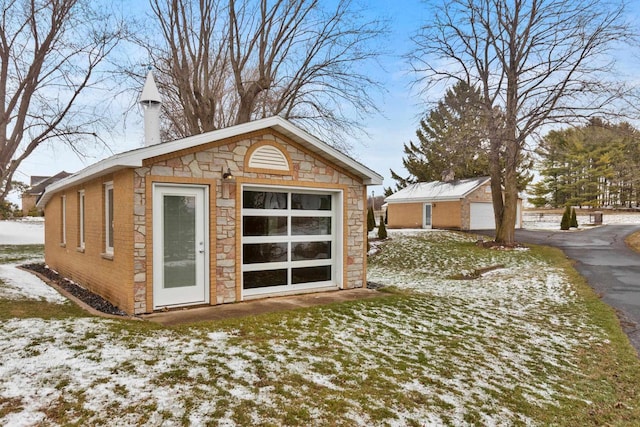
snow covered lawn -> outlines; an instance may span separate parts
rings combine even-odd
[[[400,425],[574,425],[616,423],[637,415],[637,392],[618,391],[622,369],[632,383],[640,377],[640,369],[630,361],[608,360],[614,338],[603,322],[594,320],[588,305],[601,303],[586,300],[584,286],[575,287],[565,268],[553,264],[545,250],[499,251],[476,248],[474,236],[458,233],[434,231],[394,234],[369,261],[369,280],[394,286],[398,291],[390,297],[169,329],[143,322],[108,320],[85,316],[63,304],[44,301],[39,292],[12,292],[20,281],[3,267],[0,273],[0,355],[0,425],[20,426],[43,425],[343,425],[347,426]],[[447,277],[496,264],[505,265],[476,280],[458,281]],[[8,314],[8,307],[22,314]],[[24,288],[34,284],[24,279]]]
[[[523,228],[534,230],[559,230],[562,217],[562,213],[541,211],[525,211],[523,215]],[[603,224],[636,224],[640,223],[640,212],[622,212],[603,210]],[[592,220],[588,212],[580,211],[577,215],[577,220],[580,228],[589,228],[592,224]]]
[[[28,217],[20,220],[0,220],[0,245],[19,245],[44,244],[44,217]]]

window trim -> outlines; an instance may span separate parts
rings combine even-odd
[[[85,248],[85,190],[79,190],[78,193],[78,248],[83,251]]]
[[[113,223],[114,219],[113,216],[114,210],[109,201],[109,190],[112,194],[112,199],[114,198],[114,194],[113,181],[111,181],[104,183],[104,219],[104,237],[105,247],[104,245],[106,255],[113,255],[114,251],[113,235],[114,227]],[[109,244],[111,240],[111,247]]]
[[[67,235],[66,230],[66,195],[62,195],[60,201],[61,199],[61,215],[60,219],[61,223],[61,232],[60,239],[61,237],[60,244],[62,247],[66,246],[66,239]]]

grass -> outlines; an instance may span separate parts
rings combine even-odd
[[[472,235],[433,232],[420,236],[396,237],[385,244],[381,253],[371,259],[369,271],[375,281],[394,283],[388,298],[350,302],[235,319],[165,328],[146,322],[108,320],[89,317],[70,304],[0,300],[0,387],[0,425],[29,413],[37,424],[56,425],[110,424],[255,425],[562,425],[632,425],[640,416],[640,362],[619,326],[614,312],[600,301],[561,252],[536,246],[528,251],[494,251],[475,247]],[[473,280],[455,281],[446,278],[501,263],[506,267]],[[9,381],[20,386],[19,392],[11,392]],[[534,282],[542,270],[542,282]]]
[[[625,239],[625,243],[633,250],[636,252],[640,253],[640,232],[637,232],[630,235]]]
[[[638,355],[621,328],[614,310],[605,304],[600,299],[573,267],[570,261],[559,250],[547,248],[541,249],[552,263],[561,267],[567,274],[577,293],[576,309],[585,314],[590,323],[601,330],[605,339],[602,343],[584,342],[576,350],[576,361],[578,370],[564,379],[564,385],[589,404],[585,405],[579,401],[564,400],[557,410],[551,412],[549,422],[562,425],[634,425],[640,418],[640,391],[637,386],[640,382],[640,362]]]
[[[41,259],[44,249],[44,245],[0,245],[0,263],[21,263],[36,259]]]

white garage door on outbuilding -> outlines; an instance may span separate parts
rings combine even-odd
[[[470,230],[488,230],[495,229],[495,217],[492,203],[470,203]],[[520,205],[518,209],[516,221],[516,228],[520,228]]]

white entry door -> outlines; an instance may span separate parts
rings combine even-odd
[[[430,204],[424,204],[424,208],[423,213],[424,211],[423,220],[423,228],[427,228],[428,229],[432,228],[432,205]]]
[[[154,184],[153,195],[153,300],[154,309],[165,307],[209,303],[208,256],[208,196],[206,187],[199,186]]]

